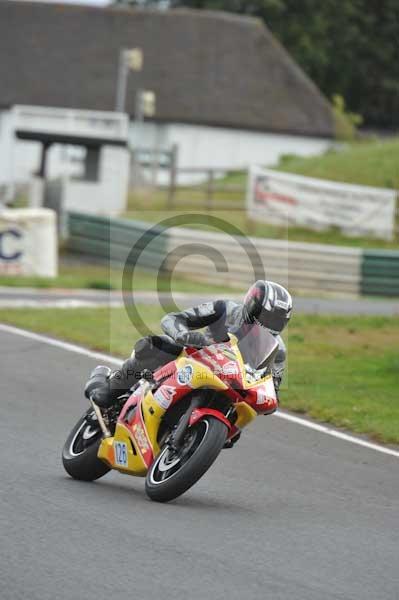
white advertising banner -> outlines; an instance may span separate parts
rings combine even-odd
[[[394,235],[396,202],[397,192],[394,190],[339,183],[278,172],[273,170],[251,167],[248,174],[247,201],[247,211],[253,219],[273,224],[302,226],[317,230],[321,230],[336,227],[346,234],[356,236],[373,236],[391,240]]]
[[[0,211],[0,275],[30,275],[46,277],[55,277],[57,273],[58,253],[57,240],[56,217],[54,211],[47,209],[7,209]]]

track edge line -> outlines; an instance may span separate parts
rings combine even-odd
[[[48,336],[6,324],[0,322],[0,331],[20,336],[65,350],[71,352],[83,355],[97,360],[104,361],[120,367],[123,361],[113,356],[91,350],[87,348]],[[388,455],[399,457],[399,451],[359,438],[353,435],[344,433],[329,427],[291,414],[279,409],[274,415],[288,421],[336,438],[351,443]]]

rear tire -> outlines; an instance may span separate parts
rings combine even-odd
[[[62,459],[63,465],[67,473],[74,479],[86,481],[93,481],[100,478],[110,471],[110,467],[97,457],[97,453],[102,439],[102,433],[97,421],[92,419],[93,411],[89,410],[77,423],[69,435],[65,443],[62,453]]]
[[[228,431],[227,426],[216,418],[208,415],[189,428],[186,435],[186,442],[177,454],[168,445],[164,446],[147,473],[145,487],[146,493],[151,500],[161,502],[167,502],[176,498],[193,486],[204,474],[214,462],[225,444]]]

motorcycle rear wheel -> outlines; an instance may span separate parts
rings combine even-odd
[[[182,447],[176,452],[169,445],[164,446],[147,473],[145,485],[146,493],[151,500],[161,502],[167,502],[176,498],[185,492],[197,482],[211,466],[221,451],[225,443],[228,431],[227,426],[216,418],[208,415],[188,429]]]
[[[94,418],[93,411],[89,410],[79,420],[70,433],[65,443],[62,453],[62,459],[63,465],[66,471],[72,478],[85,481],[93,481],[100,478],[110,471],[110,468],[101,460],[97,456],[98,449],[102,439],[102,431]]]

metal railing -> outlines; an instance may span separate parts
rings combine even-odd
[[[131,178],[131,190],[140,189],[147,187],[160,190],[165,193],[165,208],[170,209],[186,206],[195,205],[209,211],[220,209],[240,208],[234,200],[238,195],[242,202],[245,196],[245,183],[237,183],[226,181],[226,175],[242,174],[246,172],[247,166],[236,168],[230,166],[206,167],[178,167],[178,150],[176,144],[169,150],[161,150],[145,148],[136,148],[132,151]]]
[[[133,258],[140,267],[155,271],[171,272],[187,279],[230,288],[246,288],[254,279],[254,264],[260,257],[265,277],[277,280],[296,292],[342,294],[357,295],[363,293],[362,270],[364,250],[360,249],[326,245],[255,238],[241,238],[242,244],[238,243],[229,234],[175,227],[155,233],[152,224],[119,219],[111,219],[76,213],[69,213],[69,240],[67,246],[70,251],[108,262],[122,264],[132,259],[131,250],[138,242],[143,251]],[[223,258],[223,264],[213,264],[209,257],[187,252],[187,245],[192,244],[196,247],[196,243],[217,250],[218,256]],[[373,290],[367,287],[369,293],[386,293],[374,280]],[[399,282],[399,251],[393,269],[397,269],[397,281]],[[399,296],[399,283],[396,292]]]

